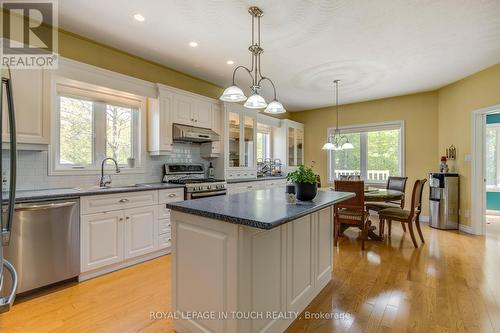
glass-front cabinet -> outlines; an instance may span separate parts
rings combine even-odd
[[[240,105],[231,104],[231,105],[226,104],[226,125],[227,129],[226,133],[228,133],[226,143],[226,170],[233,170],[256,169],[255,153],[256,129],[256,112],[252,110],[248,111]]]
[[[288,120],[283,120],[283,126],[285,127],[286,139],[287,154],[286,158],[288,171],[292,171],[299,165],[304,164],[304,125],[300,123],[294,121]]]

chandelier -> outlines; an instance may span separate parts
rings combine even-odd
[[[335,87],[336,93],[335,97],[336,113],[336,127],[333,133],[333,135],[329,134],[327,141],[323,146],[322,150],[342,150],[353,149],[354,147],[353,145],[345,135],[341,135],[339,127],[339,84],[340,80],[334,80]]]
[[[244,66],[238,66],[233,70],[232,83],[230,87],[226,88],[219,100],[227,102],[241,102],[245,101],[244,106],[250,109],[261,109],[265,108],[264,112],[277,114],[286,112],[286,111],[282,104],[277,100],[276,93],[276,89],[274,83],[267,77],[262,75],[260,57],[264,50],[261,46],[260,39],[260,20],[263,15],[263,11],[259,8],[254,6],[248,10],[252,18],[252,24],[251,44],[248,48],[252,56],[252,63],[250,69]],[[252,83],[251,87],[252,95],[247,98],[243,92],[235,83],[235,78],[236,72],[240,69],[244,69],[250,76]],[[273,100],[268,104],[265,100],[259,93],[262,81],[268,81],[273,88],[274,96]],[[257,21],[257,26],[255,26],[255,21]]]

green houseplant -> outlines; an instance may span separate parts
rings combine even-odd
[[[297,170],[296,170],[287,174],[287,180],[293,182],[295,185],[296,195],[298,200],[304,201],[308,201],[313,200],[317,193],[317,177],[314,172],[312,167],[307,167],[303,165],[299,165]]]

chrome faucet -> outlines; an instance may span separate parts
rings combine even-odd
[[[101,174],[99,186],[102,187],[106,187],[106,186],[111,184],[112,180],[110,175],[104,175],[104,166],[106,162],[106,161],[110,160],[114,162],[116,168],[115,171],[116,173],[120,173],[120,169],[119,169],[117,161],[113,158],[109,157],[108,158],[104,158],[101,164]]]

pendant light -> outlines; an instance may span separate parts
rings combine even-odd
[[[275,84],[269,79],[261,74],[261,69],[260,56],[264,50],[261,46],[260,39],[260,20],[263,15],[263,11],[259,7],[251,6],[248,11],[252,18],[252,31],[251,44],[248,48],[252,56],[252,64],[250,69],[244,66],[238,66],[233,70],[232,83],[230,87],[226,88],[222,95],[220,96],[220,100],[227,102],[241,102],[245,101],[244,106],[250,109],[265,109],[264,112],[276,114],[287,112],[283,106],[277,99]],[[252,83],[251,87],[252,95],[247,98],[240,87],[238,87],[235,82],[235,74],[240,69],[244,69],[250,76]],[[271,85],[273,89],[274,97],[272,101],[268,104],[265,100],[259,93],[262,81],[268,81]],[[257,26],[255,26],[255,21],[257,21]]]
[[[339,127],[339,84],[340,80],[334,80],[335,88],[335,100],[336,122],[336,127],[333,134],[328,136],[327,141],[322,148],[324,150],[344,150],[353,149],[354,146],[345,135],[341,135]]]

